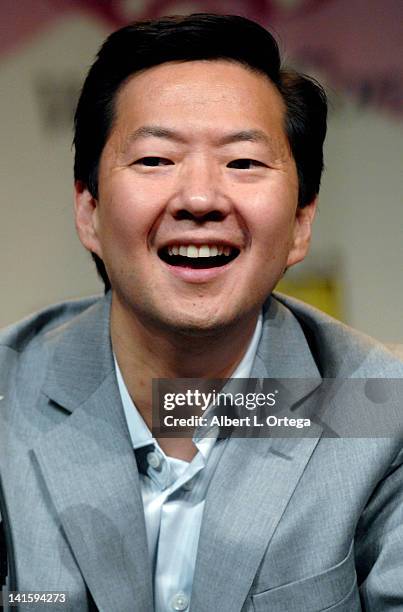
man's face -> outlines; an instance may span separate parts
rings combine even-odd
[[[314,203],[304,209],[297,209],[298,183],[296,168],[284,130],[284,104],[275,86],[264,76],[235,63],[219,60],[166,63],[132,76],[117,95],[115,120],[100,160],[98,200],[94,200],[85,188],[77,184],[76,221],[82,243],[104,260],[116,300],[132,315],[172,330],[214,330],[255,315],[282,275],[285,268],[303,259],[308,248]]]

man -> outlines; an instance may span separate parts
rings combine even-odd
[[[318,414],[324,405],[315,393],[324,379],[402,378],[403,367],[386,349],[303,304],[271,293],[286,269],[303,260],[308,250],[322,168],[322,150],[326,121],[326,100],[320,85],[306,77],[281,69],[275,39],[260,26],[240,17],[201,14],[134,24],[111,35],[102,47],[84,85],[75,117],[76,226],[82,243],[92,253],[106,285],[106,297],[57,305],[5,331],[1,337],[2,450],[1,473],[10,526],[18,591],[66,592],[65,609],[77,611],[241,611],[403,610],[403,497],[402,444],[398,438],[327,438]],[[303,380],[292,406],[308,406],[317,426],[309,437],[284,434],[246,439],[232,435],[152,438],[152,379],[219,379],[246,378]],[[332,399],[333,416],[341,415],[345,405]]]

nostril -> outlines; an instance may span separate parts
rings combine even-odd
[[[206,220],[211,221],[221,221],[225,216],[222,212],[217,210],[213,210],[207,215],[206,216]]]

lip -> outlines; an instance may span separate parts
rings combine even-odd
[[[235,261],[239,258],[240,254],[236,258],[226,264],[218,267],[208,268],[202,268],[198,269],[189,267],[175,266],[169,264],[159,258],[160,263],[165,267],[170,274],[188,283],[195,284],[205,283],[213,280],[221,276],[230,270]]]

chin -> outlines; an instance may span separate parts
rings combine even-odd
[[[197,337],[206,337],[217,334],[217,332],[224,331],[233,325],[239,319],[226,314],[218,314],[217,311],[210,313],[205,310],[202,312],[188,312],[190,311],[177,312],[172,316],[167,317],[165,312],[163,316],[154,316],[153,323],[166,332],[172,332],[176,334]]]
[[[230,310],[228,309],[224,312],[217,312],[217,309],[209,313],[205,311],[197,315],[188,313],[181,318],[177,317],[175,323],[177,328],[177,332],[192,337],[218,337],[221,335],[226,338],[242,325],[247,325],[256,315],[259,311],[260,305],[253,305],[253,307],[246,309],[236,309]]]
[[[195,337],[203,335],[212,335],[225,328],[228,326],[228,322],[217,317],[211,318],[204,315],[196,316],[191,316],[187,316],[179,317],[169,321],[171,329],[180,334],[189,335]]]

